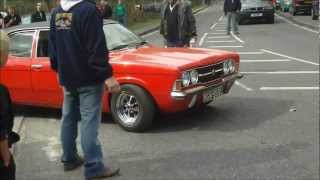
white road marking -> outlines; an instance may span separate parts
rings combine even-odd
[[[238,41],[243,44],[245,43],[245,42],[232,32],[231,31],[231,35]]]
[[[297,24],[292,22],[286,18],[280,16],[276,14],[275,14],[277,17],[283,20],[292,25],[304,30],[314,33],[318,34],[319,32],[315,30],[313,30],[309,28],[302,26],[301,26]]]
[[[208,41],[206,42],[213,43],[217,43],[230,42],[237,42],[234,40],[223,40],[225,41],[222,40],[220,41]]]
[[[296,61],[305,63],[314,65],[319,66],[319,64],[317,63],[302,59],[293,57],[278,53],[268,50],[264,49],[261,49],[261,51],[275,55],[280,56],[286,58],[290,58],[288,59],[294,60]]]
[[[226,30],[224,29],[218,29],[214,31],[221,32],[226,32]]]
[[[239,46],[235,45],[237,46],[209,46],[209,48],[241,48],[244,46]]]
[[[208,33],[205,33],[200,40],[199,44],[200,48],[203,44],[205,40],[208,35]]]
[[[212,30],[216,27],[218,23],[216,23],[214,24],[209,28]]]
[[[264,52],[236,52],[240,55],[257,55],[264,54]]]
[[[319,71],[271,71],[269,72],[240,72],[243,74],[319,74]]]
[[[218,35],[226,35],[226,33],[218,32],[220,33],[216,32],[218,33],[209,33],[207,34]]]
[[[319,90],[319,87],[261,87],[260,90],[268,91],[277,90]]]
[[[145,38],[146,38],[151,36],[157,33],[161,33],[159,31],[156,31],[149,33],[142,36],[140,37]]]
[[[235,84],[240,87],[246,90],[251,92],[252,90],[253,92],[253,89],[248,87],[249,86],[247,86],[243,84],[238,81],[235,81]]]
[[[241,59],[240,62],[249,63],[253,62],[257,62],[259,63],[262,62],[260,63],[265,62],[289,62],[292,60],[286,59],[277,59],[263,60],[247,60]]]
[[[219,19],[219,21],[222,21],[224,16],[221,16]]]
[[[208,39],[217,39],[230,38],[230,36],[215,36],[211,37],[208,37]]]

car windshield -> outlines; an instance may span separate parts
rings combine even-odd
[[[128,47],[137,47],[137,46],[145,44],[145,41],[141,38],[130,31],[126,28],[119,24],[108,24],[103,27],[106,38],[107,44],[109,50],[113,50],[122,49]]]
[[[242,3],[244,7],[248,6],[252,7],[250,6],[265,6],[270,5],[270,0],[241,0]]]

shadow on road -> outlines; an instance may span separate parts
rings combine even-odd
[[[161,118],[155,123],[154,127],[149,133],[158,133],[180,131],[194,129],[205,131],[215,130],[216,131],[239,131],[254,128],[267,121],[271,121],[275,118],[287,112],[292,102],[288,101],[271,99],[240,97],[226,97],[221,99],[216,103],[209,106],[205,106],[201,108],[191,110],[184,113],[180,113],[166,116]]]

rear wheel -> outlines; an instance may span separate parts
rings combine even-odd
[[[113,117],[123,129],[133,132],[141,132],[149,128],[152,124],[155,115],[156,109],[154,102],[152,98],[145,90],[138,86],[134,85],[125,85],[121,86],[121,91],[122,92],[111,96],[111,112]]]

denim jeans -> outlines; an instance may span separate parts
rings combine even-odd
[[[238,13],[236,12],[228,12],[227,15],[227,32],[230,32],[231,30],[231,26],[232,24],[233,32],[236,33],[238,32]]]
[[[71,88],[64,88],[64,99],[62,116],[61,129],[61,137],[63,153],[62,156],[62,162],[66,163],[75,161],[78,155],[76,140],[78,134],[77,128],[79,120],[80,122],[81,146],[84,154],[85,164],[85,176],[90,177],[100,173],[104,170],[103,156],[101,147],[100,143],[98,139],[98,131],[101,120],[102,110],[102,100],[104,91],[104,87],[103,83],[98,85],[78,88],[69,89]]]

